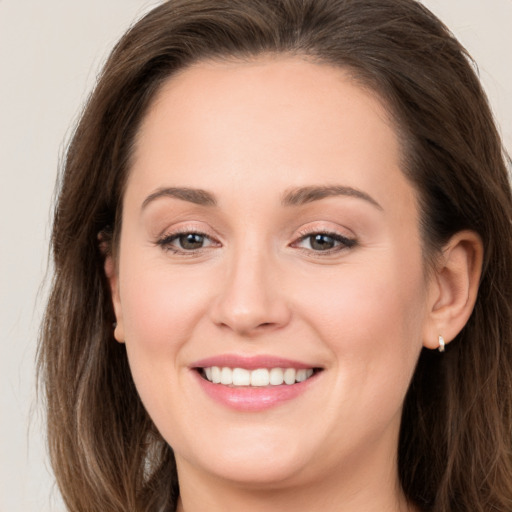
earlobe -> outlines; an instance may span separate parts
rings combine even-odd
[[[424,338],[424,346],[431,349],[442,348],[457,336],[467,322],[473,310],[476,300],[480,280],[483,257],[483,246],[480,237],[474,231],[461,231],[452,237],[444,247],[433,277],[428,315],[430,320],[426,323]],[[442,337],[443,343],[439,342]]]
[[[125,338],[124,334],[124,330],[122,310],[120,299],[119,290],[118,275],[114,260],[110,254],[105,257],[104,270],[109,283],[114,311],[116,319],[113,326],[115,339],[120,343],[124,343]]]

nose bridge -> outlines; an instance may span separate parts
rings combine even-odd
[[[274,329],[283,326],[289,319],[290,313],[280,278],[280,274],[277,261],[268,245],[247,236],[232,251],[226,263],[228,270],[224,273],[225,278],[213,309],[214,320],[216,324],[227,327],[240,334],[249,335],[264,330]]]

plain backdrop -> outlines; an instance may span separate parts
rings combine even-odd
[[[64,512],[46,457],[42,411],[36,400],[35,377],[35,359],[38,330],[47,290],[43,284],[47,263],[50,215],[56,172],[74,123],[100,68],[113,44],[132,22],[159,2],[155,0],[89,0],[85,2],[61,0],[0,0],[0,231],[1,239],[0,262],[0,512]],[[448,25],[475,58],[509,152],[512,146],[512,0],[423,0]]]

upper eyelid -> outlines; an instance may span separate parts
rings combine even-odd
[[[317,228],[315,229],[299,230],[294,240],[303,239],[313,235],[320,234],[351,240],[356,238],[350,235],[341,233],[335,230]],[[164,230],[161,235],[158,235],[157,239],[166,238],[170,238],[186,234],[196,234],[204,236],[211,239],[215,239],[220,238],[207,232],[208,230],[197,229],[192,227],[186,227],[170,231]]]
[[[196,226],[197,222],[193,223],[180,222],[177,227],[167,227],[154,236],[158,239],[167,237],[171,237],[177,235],[191,233],[198,234],[214,239],[218,239],[221,237],[215,231],[210,228],[206,228],[202,221],[200,227]]]
[[[348,234],[341,233],[340,231],[334,229],[324,228],[312,228],[308,229],[298,229],[298,237],[305,237],[310,236],[316,234],[322,234],[342,237],[345,238],[351,238],[352,236]]]
[[[183,230],[179,230],[166,233],[165,231],[162,236],[158,237],[158,243],[165,242],[167,240],[172,241],[178,238],[183,235],[192,234],[199,235],[211,241],[216,243],[220,243],[217,238],[208,234],[200,230],[187,229]]]
[[[344,227],[332,227],[323,225],[319,225],[316,223],[311,223],[311,226],[308,222],[308,224],[299,228],[294,232],[298,234],[299,239],[301,236],[302,238],[316,234],[323,234],[340,237],[346,239],[351,240],[357,238],[355,234],[349,229]]]

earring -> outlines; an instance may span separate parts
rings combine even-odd
[[[441,353],[445,351],[445,341],[443,337],[444,336],[439,335],[438,342],[439,342],[439,346],[438,349]]]
[[[115,330],[117,326],[117,322],[113,322],[113,324],[112,325],[114,330]]]

